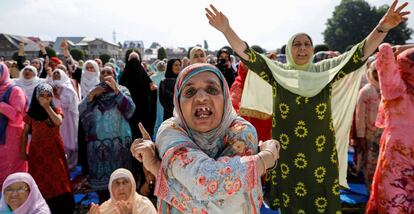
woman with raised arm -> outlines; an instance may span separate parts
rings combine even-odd
[[[365,40],[355,46],[349,51],[333,59],[322,61],[316,64],[312,64],[313,46],[311,38],[306,34],[300,33],[293,36],[289,41],[286,47],[287,63],[283,64],[269,60],[266,56],[258,54],[247,45],[232,29],[226,16],[211,5],[211,9],[206,9],[208,21],[213,27],[222,32],[234,50],[248,67],[271,85],[273,89],[273,122],[272,137],[280,140],[282,149],[279,163],[276,170],[271,171],[266,184],[265,201],[274,209],[280,206],[282,213],[334,213],[340,211],[339,189],[341,185],[346,186],[346,156],[349,130],[356,101],[362,72],[352,72],[362,67],[365,61],[374,51],[386,36],[388,31],[407,19],[408,12],[402,10],[407,6],[407,2],[397,7],[398,0],[395,0],[388,11]]]

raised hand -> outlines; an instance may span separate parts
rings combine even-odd
[[[67,50],[69,46],[67,41],[64,39],[63,39],[60,45],[60,48],[63,50]]]
[[[88,214],[101,214],[99,207],[99,205],[92,203],[91,202],[90,210],[89,208]]]
[[[206,17],[208,18],[209,22],[209,24],[221,32],[226,32],[230,27],[229,22],[227,18],[223,13],[219,11],[212,5],[210,5],[210,8],[212,9],[206,8],[205,7],[206,13]]]
[[[116,82],[112,76],[108,76],[104,78],[106,84],[114,90],[115,94],[118,94],[119,92],[119,90]]]
[[[115,204],[116,207],[118,211],[118,213],[123,214],[132,214],[132,204],[121,200],[122,201],[117,201]],[[133,194],[132,192],[131,194]]]
[[[158,170],[160,161],[156,155],[156,149],[155,145],[151,140],[151,138],[141,123],[139,123],[139,128],[142,134],[143,138],[137,139],[135,139],[131,146],[130,150],[133,156],[139,161],[143,163],[144,167],[154,175],[156,175]]]
[[[388,10],[379,23],[379,30],[386,32],[397,26],[402,22],[407,20],[408,19],[407,15],[411,13],[408,11],[403,11],[403,10],[408,4],[408,2],[406,2],[401,5],[397,8],[398,0],[394,0],[394,1]]]
[[[47,97],[39,97],[38,100],[39,104],[45,109],[47,109],[49,107],[52,100],[52,98],[50,97],[45,98]]]

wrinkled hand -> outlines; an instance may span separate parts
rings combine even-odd
[[[148,171],[152,172],[151,170],[155,164],[159,161],[156,155],[156,149],[155,145],[152,141],[151,138],[141,123],[139,123],[139,128],[142,134],[143,138],[137,139],[135,139],[131,146],[130,150],[132,154],[138,161],[142,162],[144,166]]]
[[[89,208],[88,214],[101,214],[99,207],[99,205],[92,203],[91,202],[90,210]]]
[[[407,15],[411,13],[408,11],[402,11],[408,4],[408,2],[406,2],[401,5],[397,8],[396,7],[398,3],[398,0],[394,0],[394,1],[386,13],[382,18],[379,24],[379,28],[380,26],[384,31],[388,31],[397,26],[402,22],[407,20],[408,19]]]
[[[280,143],[276,140],[272,139],[264,142],[260,141],[259,143],[260,151],[266,151],[266,150],[272,153],[274,160],[275,161],[279,159]]]
[[[63,50],[67,50],[69,46],[66,40],[67,39],[63,39],[60,45],[60,48]]]
[[[226,32],[230,27],[228,19],[223,13],[219,11],[211,4],[210,7],[212,9],[206,8],[205,7],[206,13],[206,17],[208,18],[209,22],[209,24],[221,32]]]
[[[38,99],[40,105],[45,109],[47,109],[49,107],[52,100],[52,97],[46,97],[48,98],[40,97]]]
[[[108,76],[104,78],[105,83],[114,90],[115,94],[118,94],[119,92],[119,90],[116,82],[112,76]]]
[[[119,214],[132,214],[132,204],[129,203],[121,200],[122,201],[117,201],[115,204],[117,210]]]
[[[89,93],[87,97],[88,102],[90,102],[95,98],[93,97],[98,96],[102,94],[105,90],[103,87],[98,86],[96,87],[91,91]]]

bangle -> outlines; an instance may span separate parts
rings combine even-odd
[[[266,172],[267,168],[264,158],[258,153],[257,155],[258,155],[262,162],[264,166],[264,173],[263,174],[267,173]]]
[[[389,30],[387,30],[380,26],[378,26],[374,29],[379,33],[388,33]]]

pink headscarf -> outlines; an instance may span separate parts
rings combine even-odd
[[[1,63],[0,64],[0,98],[3,97],[4,94],[10,85],[11,84],[10,80],[10,76],[9,73],[8,68],[5,64]]]
[[[46,214],[51,213],[49,208],[45,200],[41,194],[36,183],[30,174],[21,172],[17,172],[19,173],[14,173],[8,176],[4,182],[2,189],[2,193],[3,197],[1,198],[0,205],[0,213],[6,212],[9,208],[4,199],[4,192],[7,187],[14,183],[19,182],[24,182],[29,186],[30,190],[29,196],[26,200],[20,207],[13,211],[14,214],[35,214],[39,213]]]

